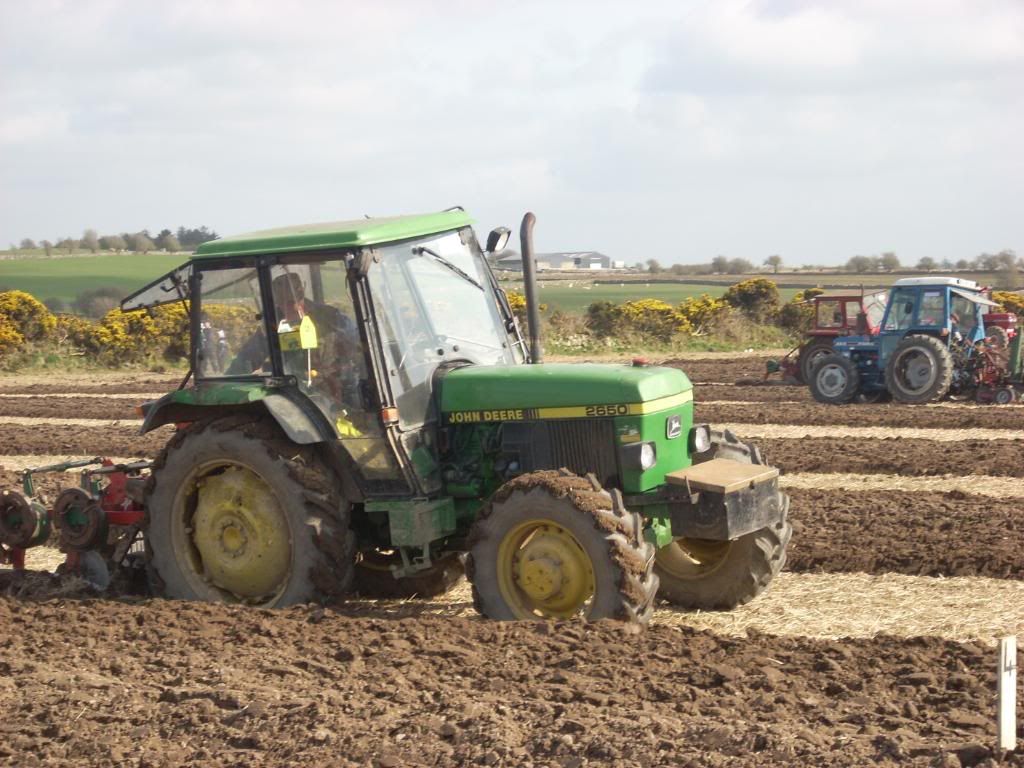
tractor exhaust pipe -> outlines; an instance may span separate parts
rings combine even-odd
[[[535,215],[531,212],[527,212],[523,218],[520,230],[520,241],[523,266],[524,286],[528,321],[529,343],[529,355],[531,364],[538,364],[542,362],[539,301],[536,277],[536,268],[534,254],[532,234],[536,219]]]

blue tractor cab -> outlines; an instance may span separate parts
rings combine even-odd
[[[875,401],[889,397],[904,403],[924,403],[936,401],[970,384],[967,361],[974,352],[975,345],[987,338],[984,317],[986,307],[997,306],[974,281],[950,277],[920,277],[897,280],[891,291],[878,334],[838,337],[833,344],[834,354],[822,358],[815,363],[808,382],[813,396],[819,402],[838,404],[859,400]]]

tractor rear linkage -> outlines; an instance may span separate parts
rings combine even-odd
[[[0,564],[7,563],[17,570],[25,569],[25,550],[46,543],[55,528],[59,533],[60,550],[67,555],[62,571],[74,573],[82,572],[82,557],[92,551],[106,561],[120,564],[136,542],[144,513],[142,498],[143,472],[151,467],[152,462],[144,461],[116,464],[108,458],[96,457],[25,469],[22,473],[22,492],[5,490],[0,493]],[[36,493],[34,475],[81,468],[79,487],[64,488],[58,495],[52,507],[46,506],[46,499]]]

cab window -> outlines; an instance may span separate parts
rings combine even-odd
[[[884,330],[889,331],[907,330],[912,326],[917,293],[913,289],[899,288],[893,292],[889,310],[884,325]]]
[[[196,373],[198,378],[210,378],[230,376],[263,376],[271,374],[268,344],[263,328],[263,309],[260,298],[258,273],[254,267],[199,271],[199,324],[196,348]]]
[[[921,298],[921,304],[918,317],[918,324],[924,326],[944,327],[946,323],[945,290],[923,290]]]
[[[839,301],[819,301],[817,307],[817,326],[820,328],[838,328],[843,326],[843,318],[842,307]]]

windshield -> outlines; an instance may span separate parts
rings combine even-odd
[[[510,364],[521,362],[505,329],[498,303],[484,260],[470,229],[384,247],[377,252],[369,272],[369,282],[389,379],[399,412],[401,425],[406,427],[421,424],[428,418],[432,375],[439,365],[447,361],[460,360],[478,364]]]

